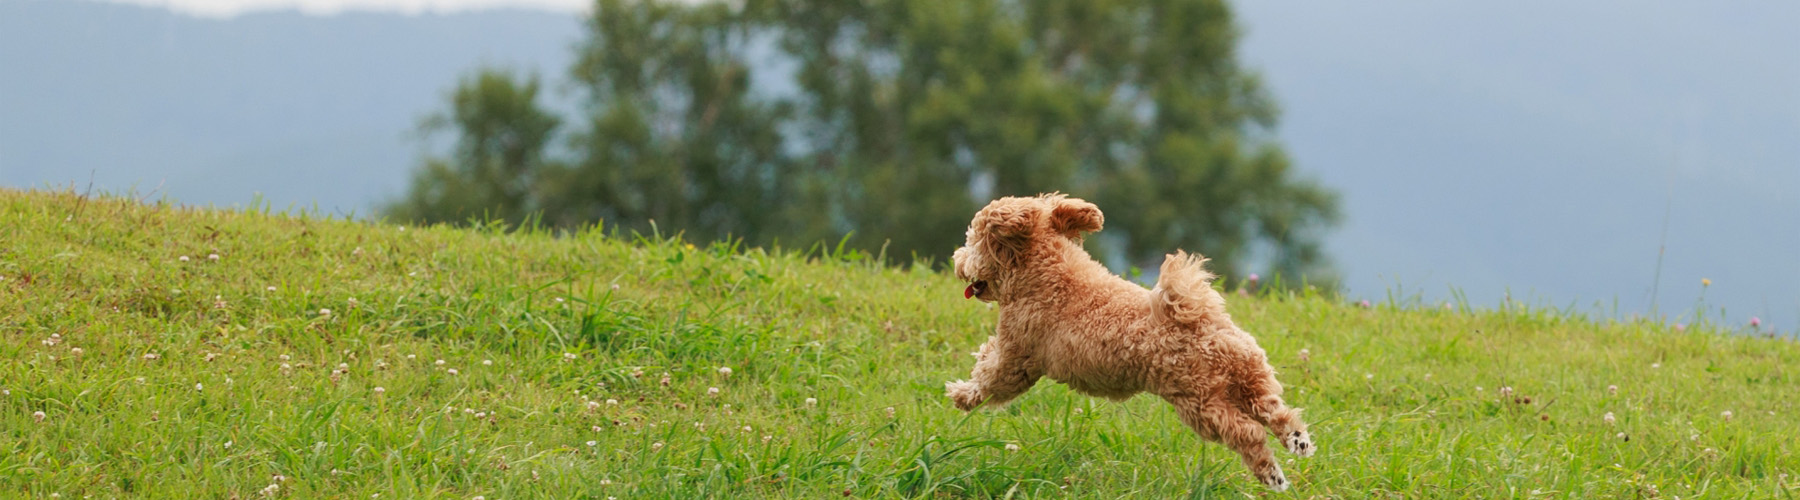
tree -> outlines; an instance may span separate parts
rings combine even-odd
[[[962,239],[962,226],[991,197],[1060,191],[1096,202],[1108,213],[1108,228],[1095,238],[1092,250],[1116,263],[1147,264],[1178,247],[1205,253],[1226,274],[1240,273],[1253,258],[1290,277],[1325,272],[1317,238],[1336,218],[1335,194],[1296,175],[1271,134],[1278,111],[1254,73],[1240,66],[1234,52],[1239,35],[1223,0],[886,0],[862,2],[746,0],[740,4],[600,0],[573,76],[587,101],[585,128],[573,135],[578,158],[542,177],[546,219],[572,225],[602,218],[641,229],[649,218],[701,240],[736,234],[762,244],[777,239],[802,244],[854,233],[853,245],[866,249],[886,248],[890,256],[946,257]]]
[[[521,82],[501,71],[482,70],[462,81],[450,96],[451,113],[426,117],[419,128],[428,134],[454,129],[458,134],[451,158],[426,157],[405,198],[391,203],[383,210],[391,217],[428,223],[461,221],[472,217],[500,219],[517,225],[538,208],[539,176],[548,168],[544,153],[560,120],[536,103],[540,85],[534,76]]]

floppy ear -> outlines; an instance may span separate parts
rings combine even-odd
[[[1065,236],[1072,239],[1078,239],[1086,232],[1094,232],[1102,229],[1104,218],[1097,206],[1083,200],[1071,198],[1067,198],[1058,201],[1051,214],[1050,222],[1052,229]]]

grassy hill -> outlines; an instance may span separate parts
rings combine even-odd
[[[771,251],[588,232],[572,235],[407,227],[268,213],[200,210],[52,193],[0,191],[0,484],[0,496],[389,498],[1006,497],[1268,497],[1226,448],[1193,437],[1162,402],[1146,396],[1119,405],[1085,398],[1047,381],[1006,409],[964,415],[942,398],[942,382],[967,376],[971,351],[993,326],[994,310],[961,297],[962,284],[939,272],[881,267],[855,253]],[[1270,351],[1295,406],[1306,408],[1321,450],[1314,458],[1283,462],[1297,497],[1783,498],[1795,496],[1800,448],[1794,441],[1800,348],[1791,342],[1644,323],[1603,323],[1513,304],[1494,310],[1349,306],[1322,296],[1235,297],[1230,311]]]

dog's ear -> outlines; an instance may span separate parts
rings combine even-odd
[[[1104,219],[1103,215],[1096,205],[1077,198],[1065,198],[1056,201],[1050,217],[1050,224],[1052,229],[1066,237],[1073,239],[1080,239],[1083,233],[1098,231],[1102,229]]]

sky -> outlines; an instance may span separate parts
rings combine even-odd
[[[1740,326],[1753,316],[1788,333],[1800,322],[1800,155],[1800,37],[1800,2],[1646,4],[1629,0],[1481,3],[1384,0],[1367,2],[1234,2],[1244,33],[1239,60],[1259,71],[1284,113],[1275,135],[1295,160],[1296,170],[1341,192],[1345,220],[1327,236],[1327,247],[1352,299],[1466,302],[1488,308],[1507,298],[1606,317],[1651,314],[1686,323],[1701,315]],[[193,204],[241,205],[255,198],[281,206],[316,206],[333,213],[367,213],[374,204],[401,191],[422,147],[415,130],[418,118],[438,109],[457,76],[479,65],[496,65],[562,82],[589,2],[577,0],[118,0],[168,11],[126,12],[105,3],[0,0],[0,67],[23,68],[0,80],[0,185],[23,187],[95,182],[104,188],[158,192]],[[116,81],[136,81],[138,92],[117,93]],[[84,147],[100,137],[107,147]]]

